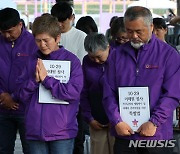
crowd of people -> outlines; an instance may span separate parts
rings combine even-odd
[[[0,80],[0,154],[13,154],[15,145],[16,135],[19,132],[24,154],[84,154],[84,146],[85,134],[90,135],[90,154],[97,154],[172,154],[172,147],[165,146],[157,147],[145,147],[139,146],[129,147],[131,141],[141,140],[144,141],[158,140],[169,141],[173,139],[173,111],[179,106],[180,94],[180,56],[175,46],[166,41],[167,27],[165,20],[162,18],[153,18],[151,12],[148,8],[137,6],[127,8],[124,17],[113,17],[110,23],[110,27],[105,35],[98,32],[98,28],[94,20],[91,16],[87,16],[81,17],[74,25],[75,15],[72,6],[65,2],[57,2],[52,8],[50,13],[45,13],[35,19],[32,25],[32,33],[28,32],[23,23],[17,10],[10,8],[5,8],[0,10]],[[123,119],[121,115],[119,91],[121,87],[132,88],[148,87],[148,95],[150,115],[149,119],[146,121],[135,130]],[[41,98],[41,94],[46,95],[46,100]]]

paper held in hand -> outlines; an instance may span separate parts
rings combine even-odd
[[[148,87],[119,87],[119,101],[120,115],[123,121],[127,123],[131,128],[133,131],[137,131],[140,126],[144,123],[148,121],[150,117],[149,100],[149,94]]]
[[[71,62],[69,61],[50,60],[43,60],[43,63],[47,71],[48,75],[48,76],[53,77],[56,79],[58,79],[60,83],[67,83],[69,81],[70,75],[70,66]],[[49,89],[48,91],[42,84],[40,84],[39,91],[39,103],[45,103],[62,104],[69,104],[69,102],[68,102],[54,98],[51,93]]]

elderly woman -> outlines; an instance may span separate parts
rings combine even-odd
[[[109,133],[109,127],[110,127],[108,118],[107,117],[102,104],[102,97],[103,99],[102,90],[102,84],[101,79],[104,74],[104,71],[106,67],[108,62],[108,57],[112,54],[110,53],[115,52],[115,48],[111,49],[109,45],[108,41],[104,35],[102,34],[94,33],[89,35],[85,38],[85,49],[88,53],[89,54],[84,57],[83,61],[84,85],[81,95],[80,104],[82,108],[82,113],[85,120],[90,125],[91,151],[92,154],[111,154],[113,153],[113,149],[114,139]]]

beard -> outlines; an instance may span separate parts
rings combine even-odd
[[[135,48],[135,49],[139,49],[140,47],[144,45],[145,44],[141,42],[139,43],[133,43],[131,40],[131,46]]]

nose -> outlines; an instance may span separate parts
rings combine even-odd
[[[93,60],[97,63],[100,63],[100,60],[97,58],[96,58]]]
[[[39,43],[40,47],[44,47],[45,45],[45,43],[42,39]]]
[[[62,27],[62,22],[59,22],[59,26]]]
[[[5,38],[9,38],[10,36],[10,34],[6,32],[4,33],[2,33]]]
[[[155,30],[153,30],[153,32],[156,36],[157,35],[157,31]]]
[[[132,34],[132,38],[138,38],[138,36],[136,32],[133,32]]]

